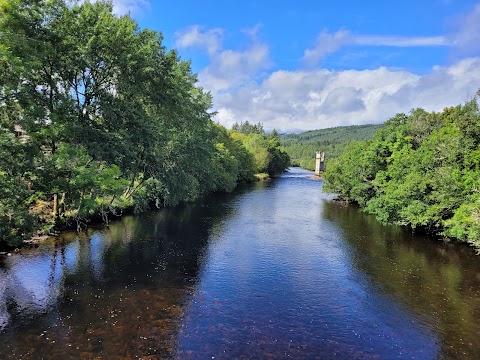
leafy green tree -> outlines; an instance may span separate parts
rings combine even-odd
[[[252,154],[254,161],[255,173],[267,173],[270,175],[276,175],[285,171],[290,164],[290,159],[288,155],[280,144],[280,140],[277,132],[273,131],[269,136],[265,135],[262,128],[261,132],[255,131],[237,132],[233,126],[232,131],[233,136],[241,141],[245,148]]]
[[[100,216],[107,221],[109,212],[117,213],[128,206],[140,211],[152,206],[162,207],[192,200],[210,191],[231,191],[238,181],[248,181],[253,179],[253,157],[240,142],[212,122],[211,96],[196,85],[197,78],[191,71],[190,62],[181,60],[175,50],[168,51],[162,44],[162,34],[141,28],[128,16],[113,15],[111,2],[102,1],[67,4],[61,0],[2,0],[0,4],[0,142],[0,177],[2,188],[0,192],[0,245],[13,244],[42,228],[73,223],[80,227],[92,217]],[[261,124],[246,127],[264,133]]]
[[[248,182],[254,180],[255,166],[253,154],[245,148],[242,142],[243,134],[233,132],[229,132],[222,126],[215,124],[213,126],[214,138],[215,144],[223,144],[235,158],[238,163],[238,172],[236,182]]]
[[[475,98],[465,104],[445,109],[442,113],[429,113],[421,109],[415,109],[408,115],[400,114],[386,122],[371,141],[350,145],[339,158],[328,164],[326,178],[326,189],[340,194],[346,199],[357,203],[383,223],[393,223],[407,226],[411,228],[423,228],[433,233],[455,238],[480,247],[478,235],[480,227],[478,204],[479,199],[478,192],[480,181],[480,159],[478,147],[480,143],[480,114],[477,99]]]
[[[0,127],[0,245],[15,247],[19,245],[23,239],[32,235],[39,226],[37,217],[31,214],[29,209],[33,202],[32,198],[35,193],[31,190],[32,184],[32,175],[31,171],[33,158],[30,147],[22,142],[15,136],[13,131]]]

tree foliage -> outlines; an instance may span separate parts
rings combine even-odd
[[[247,120],[248,121],[237,123],[236,121],[232,127],[232,130],[239,133],[246,134],[246,135],[255,133],[256,134],[264,134],[263,124],[262,123],[252,124]]]
[[[254,172],[253,157],[238,140],[212,121],[211,96],[196,85],[196,75],[192,74],[189,62],[181,60],[175,50],[166,50],[160,33],[139,27],[129,16],[113,15],[111,2],[102,1],[67,4],[61,0],[0,0],[0,245],[15,245],[38,229],[75,222],[81,228],[92,215],[108,219],[108,214],[129,207],[140,211],[152,206],[164,206],[192,200],[205,193],[213,191],[231,191],[238,181],[251,180]]]
[[[329,163],[326,175],[326,189],[341,194],[345,199],[356,202],[378,218],[382,223],[393,223],[408,226],[412,228],[424,228],[431,232],[458,239],[480,247],[480,116],[479,106],[476,98],[463,105],[444,109],[441,113],[429,113],[421,109],[415,109],[408,115],[400,114],[387,121],[371,141],[352,143],[339,158]]]
[[[276,130],[273,130],[271,134],[267,135],[263,132],[263,128],[257,131],[250,131],[238,132],[234,129],[238,128],[234,125],[231,132],[231,136],[240,141],[246,149],[253,157],[253,168],[256,173],[266,173],[270,175],[277,175],[285,171],[290,165],[290,158],[283,147],[280,144],[279,136]],[[241,124],[250,124],[247,122]]]

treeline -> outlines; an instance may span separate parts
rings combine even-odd
[[[251,124],[247,121],[239,124],[235,123],[232,127],[231,136],[242,143],[245,148],[254,156],[254,171],[258,174],[276,175],[284,171],[290,164],[290,157],[280,143],[280,138],[278,133],[275,129],[268,135],[265,134],[262,123],[255,124]]]
[[[191,72],[190,63],[180,59],[175,50],[168,51],[162,44],[162,34],[140,27],[128,16],[114,16],[110,2],[67,4],[60,0],[12,0],[0,3],[0,247],[15,246],[35,232],[48,230],[55,226],[75,225],[81,229],[93,216],[108,221],[109,214],[118,214],[126,207],[139,212],[153,206],[160,207],[192,200],[206,193],[216,191],[231,191],[239,181],[251,181],[259,167],[254,156],[235,135],[212,121],[211,96],[196,85],[196,76]]]
[[[429,113],[421,109],[413,110],[409,115],[399,114],[386,122],[371,141],[352,143],[339,158],[329,163],[326,174],[326,189],[340,194],[345,199],[357,203],[383,223],[391,223],[408,226],[413,229],[421,228],[438,235],[463,241],[480,248],[480,115],[478,102],[476,98],[463,105],[447,108],[441,113]]]
[[[299,166],[306,169],[315,170],[315,157],[316,151],[323,151],[326,153],[327,163],[331,159],[338,157],[343,151],[348,143],[352,141],[362,141],[372,139],[375,133],[383,125],[354,125],[352,126],[346,126],[317,130],[309,131],[297,134],[290,134],[282,135],[280,139],[281,143],[290,157],[293,166]]]

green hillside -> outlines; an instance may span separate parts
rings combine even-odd
[[[382,123],[375,125],[363,125],[343,126],[325,129],[309,131],[297,134],[290,134],[282,135],[280,139],[282,144],[289,155],[293,166],[300,166],[307,169],[314,170],[315,166],[315,155],[316,151],[325,151],[327,159],[337,158],[343,151],[346,145],[352,141],[362,141],[372,139],[376,131],[382,127]]]

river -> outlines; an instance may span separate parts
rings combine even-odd
[[[313,178],[311,172],[296,167],[279,178],[242,187],[231,194],[215,195],[189,205],[124,217],[106,227],[91,228],[84,234],[65,232],[56,240],[0,259],[0,359],[150,358],[203,359],[439,359],[480,359],[480,259],[469,247],[429,239],[393,226],[384,226],[358,209],[333,200],[333,196],[322,192],[322,181]]]

